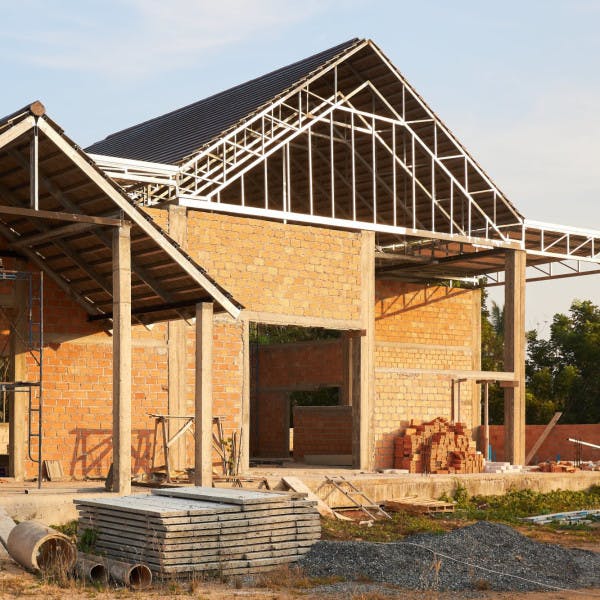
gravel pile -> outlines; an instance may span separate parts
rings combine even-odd
[[[299,563],[307,575],[317,577],[337,575],[349,581],[378,582],[411,589],[429,589],[454,591],[484,589],[515,591],[540,591],[554,588],[576,588],[600,586],[600,553],[536,542],[527,538],[508,526],[486,522],[477,523],[442,535],[430,534],[415,535],[396,543],[340,542],[319,541]]]

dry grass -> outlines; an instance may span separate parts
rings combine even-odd
[[[308,577],[298,566],[283,565],[275,569],[262,573],[256,576],[254,586],[262,588],[266,588],[279,590],[286,589],[307,590],[322,585],[326,585],[345,581],[342,577],[337,576],[321,577]]]

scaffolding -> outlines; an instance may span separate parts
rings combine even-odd
[[[4,420],[13,424],[10,428],[12,436],[15,429],[24,425],[15,422],[20,413],[13,408],[21,401],[25,402],[27,407],[27,453],[29,460],[37,465],[38,488],[41,488],[43,475],[43,348],[44,341],[43,324],[43,272],[35,272],[0,269],[0,281],[13,286],[15,301],[11,307],[0,306],[0,315],[8,326],[3,347],[0,354],[7,358],[0,383],[0,396],[2,400]],[[16,369],[17,355],[23,357],[24,365],[22,369]],[[14,451],[15,440],[9,443],[9,452]],[[17,306],[17,299],[24,300],[24,306]],[[17,295],[17,286],[22,286],[21,293]]]

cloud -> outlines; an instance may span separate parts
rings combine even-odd
[[[306,0],[300,4],[291,0],[218,0],[118,0],[102,3],[82,3],[74,6],[72,11],[63,11],[58,15],[46,15],[51,3],[30,0],[25,4],[36,8],[31,28],[27,34],[10,32],[7,21],[0,29],[5,44],[11,42],[13,58],[40,66],[56,69],[92,72],[106,76],[122,78],[163,75],[174,67],[183,68],[209,56],[222,47],[265,35],[273,28],[284,28],[307,19],[326,9],[328,1]]]

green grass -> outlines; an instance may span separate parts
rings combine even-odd
[[[407,535],[424,532],[429,533],[442,533],[454,527],[440,520],[442,519],[423,516],[414,516],[400,511],[400,513],[392,513],[392,520],[383,520],[374,522],[372,526],[360,525],[355,522],[326,519],[322,520],[322,538],[330,540],[357,540],[379,542],[389,542],[398,540]]]
[[[576,523],[568,525],[557,523],[542,525],[524,523],[520,518],[550,513],[600,508],[600,486],[594,486],[586,491],[567,491],[559,490],[546,493],[542,493],[531,490],[512,490],[501,496],[469,496],[464,487],[459,485],[452,499],[457,503],[455,513],[443,513],[427,516],[415,516],[404,512],[392,513],[392,519],[374,522],[371,527],[354,522],[322,519],[322,538],[329,540],[354,540],[378,542],[393,542],[415,533],[442,533],[479,520],[485,520],[520,526],[522,530],[551,531],[571,532],[574,536],[587,532],[591,535],[597,533],[597,524]],[[441,498],[447,501],[451,499],[445,496]]]
[[[463,493],[458,494],[456,511],[455,516],[471,520],[486,520],[513,523],[519,522],[520,518],[550,513],[600,508],[600,486],[593,486],[588,491],[571,491],[559,490],[543,493],[530,490],[511,490],[501,496],[469,496]]]

